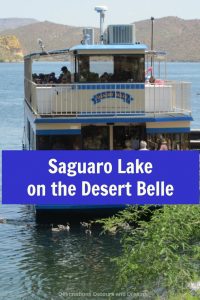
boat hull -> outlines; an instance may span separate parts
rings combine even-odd
[[[78,207],[58,206],[46,207],[40,206],[36,206],[36,221],[40,223],[50,223],[55,222],[53,223],[64,221],[75,222],[80,221],[93,220],[104,217],[109,217],[115,214],[121,210],[125,209],[125,206],[102,206],[82,207]]]

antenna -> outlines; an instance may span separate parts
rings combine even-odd
[[[40,47],[42,51],[43,53],[44,51],[44,49],[45,47],[43,43],[42,39],[38,38],[37,42]]]
[[[105,6],[96,6],[95,9],[96,12],[100,13],[100,43],[103,44],[103,40],[104,28],[104,24],[105,12],[109,9]]]
[[[153,50],[154,46],[154,19],[155,21],[154,17],[151,17],[151,50],[153,53],[154,48]],[[151,67],[153,67],[153,55],[152,53],[151,60]],[[152,77],[153,73],[151,70],[151,75]]]

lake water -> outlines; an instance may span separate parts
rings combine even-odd
[[[52,233],[48,227],[42,226],[38,226],[35,222],[35,217],[33,209],[28,206],[0,206],[0,218],[3,217],[7,219],[7,224],[0,224],[0,299],[97,299],[107,299],[109,298],[97,293],[114,292],[116,269],[113,263],[110,262],[110,258],[119,255],[121,250],[119,240],[116,236],[100,235],[98,231],[93,231],[91,236],[86,235],[84,231],[78,225],[72,229],[70,233]],[[23,133],[23,64],[8,64],[0,63],[0,150],[13,149],[21,149]],[[168,79],[177,79],[192,82],[192,106],[194,122],[192,124],[192,128],[200,128],[200,63],[168,63]],[[46,73],[55,71],[58,76],[62,64],[50,63],[45,68]],[[37,63],[34,72],[44,72],[44,65]],[[72,293],[80,293],[73,296],[69,296],[70,291]],[[129,299],[127,295],[123,299]],[[0,196],[1,194],[1,184],[0,186]]]

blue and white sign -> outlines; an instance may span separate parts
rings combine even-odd
[[[2,151],[2,158],[3,175],[2,180],[2,204],[29,204],[52,205],[62,204],[72,206],[96,206],[115,205],[156,204],[160,205],[167,204],[199,204],[199,154],[195,151]]]
[[[98,104],[99,103],[103,101],[101,100],[108,99],[120,99],[125,103],[129,104],[134,100],[132,96],[129,94],[125,92],[118,91],[114,91],[110,90],[111,91],[106,91],[98,93],[92,97],[92,101],[94,104]]]

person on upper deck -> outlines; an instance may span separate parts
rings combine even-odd
[[[61,69],[62,73],[60,74],[59,81],[61,83],[70,83],[71,81],[71,74],[67,67],[65,66],[64,65]]]

